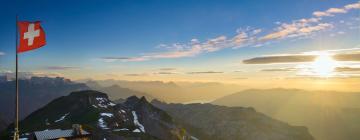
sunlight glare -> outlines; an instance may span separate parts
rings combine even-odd
[[[322,77],[328,77],[332,75],[337,65],[337,62],[333,59],[332,58],[328,53],[320,53],[312,64],[312,69],[314,73],[315,74]]]

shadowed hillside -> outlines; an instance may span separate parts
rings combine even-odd
[[[357,140],[360,136],[358,132],[360,129],[360,93],[351,93],[327,91],[308,91],[293,89],[279,89],[259,90],[253,89],[255,90],[247,90],[224,97],[214,101],[213,104],[232,106],[236,106],[253,107],[257,110],[277,119],[287,122],[293,125],[298,125],[307,126],[311,134],[318,140],[338,140],[342,139],[351,140]]]
[[[19,99],[20,119],[25,117],[32,112],[47,104],[52,100],[59,97],[66,95],[71,92],[80,90],[89,89],[85,84],[77,83],[71,81],[60,77],[55,78],[43,77],[33,77],[29,79],[23,79],[19,80]],[[1,116],[5,117],[6,120],[12,120],[14,116],[14,112],[15,88],[15,81],[0,81],[0,108]]]
[[[309,133],[306,127],[298,126],[292,126],[280,121],[271,118],[261,113],[257,112],[252,108],[218,106],[209,104],[189,104],[185,105],[181,104],[167,104],[153,99],[152,104],[168,112],[172,116],[189,131],[193,133],[193,135],[201,139],[212,140],[230,140],[234,139],[239,140],[313,140],[313,137]]]

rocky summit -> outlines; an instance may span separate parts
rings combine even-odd
[[[20,124],[21,132],[24,132],[23,135],[36,131],[40,131],[50,129],[71,129],[73,124],[81,124],[85,130],[92,134],[92,139],[100,139],[115,140],[130,139],[169,140],[190,139],[191,137],[184,129],[176,125],[167,113],[153,106],[144,98],[138,98],[134,96],[130,97],[122,104],[116,104],[109,100],[107,94],[87,89],[86,91],[74,92],[67,96],[65,96],[55,99],[44,107],[34,112],[24,119]]]

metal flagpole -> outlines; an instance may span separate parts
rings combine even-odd
[[[17,26],[18,22],[18,15],[16,15],[16,44],[15,42],[16,46],[16,67],[15,71],[16,71],[15,75],[16,81],[16,89],[15,106],[15,123],[14,123],[15,125],[14,140],[19,140],[19,121],[18,123],[19,119],[19,95],[18,84],[19,86],[18,77],[18,24]]]

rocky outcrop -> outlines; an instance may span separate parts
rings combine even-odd
[[[107,94],[91,90],[85,90],[87,91],[74,92],[67,96],[65,96],[55,99],[44,107],[32,113],[20,123],[21,132],[30,132],[49,129],[70,129],[72,124],[82,124],[84,129],[92,133],[93,135],[93,139],[102,139],[113,140],[124,139],[152,139],[169,140],[190,139],[190,137],[184,129],[176,125],[171,117],[165,112],[155,107],[144,98],[138,98],[134,96],[130,97],[122,104],[116,104],[109,100]]]

